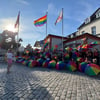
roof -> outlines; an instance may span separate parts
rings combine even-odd
[[[44,40],[45,40],[51,37],[52,38],[57,38],[62,39],[62,36],[55,35],[49,34],[48,35]],[[67,39],[67,37],[63,37],[63,39]]]
[[[38,47],[40,47],[42,43],[43,45],[44,41],[45,40],[39,40],[41,41],[36,41],[34,45],[34,47],[40,46]]]
[[[77,35],[75,34],[79,31],[75,31],[77,32],[74,32],[66,36],[68,37],[72,35]]]
[[[98,8],[90,17],[90,22],[86,24],[85,23],[84,21],[78,28],[79,29],[84,26],[91,23],[92,22],[98,19],[100,19],[100,18],[96,18],[96,15],[94,14],[98,13],[96,12],[100,10],[100,8]]]
[[[36,41],[34,45],[35,48],[39,43],[40,45],[40,41]]]
[[[100,41],[100,37],[98,37],[88,33],[87,33],[80,35],[76,37],[67,39],[67,40],[63,42],[66,43],[74,41],[87,37],[91,39],[93,39],[99,41]]]

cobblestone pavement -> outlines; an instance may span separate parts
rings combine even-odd
[[[7,65],[3,63],[1,64],[0,62],[0,100],[100,100],[100,76],[94,77],[90,77],[84,74],[85,73],[76,72],[62,71],[58,71],[54,69],[40,68],[39,67],[35,68],[29,68],[25,66],[18,64],[14,64],[11,70],[11,72],[10,74],[6,74],[6,69]]]

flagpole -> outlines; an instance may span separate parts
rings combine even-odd
[[[63,7],[62,9],[62,60],[63,58]]]
[[[18,24],[17,37],[17,51],[18,53],[18,49],[19,39],[19,27],[20,23],[19,19],[20,15],[20,10],[17,17],[17,21],[16,26]]]
[[[19,39],[19,24],[18,26],[17,37],[17,51],[18,53],[18,49]]]
[[[46,23],[46,38],[47,36],[47,21]],[[48,12],[46,12],[47,18],[48,16]]]
[[[47,21],[46,23],[46,38],[47,36]],[[48,16],[48,12],[46,12],[47,18]]]

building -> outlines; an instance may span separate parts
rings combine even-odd
[[[92,15],[87,18],[86,19],[78,28],[76,32],[74,32],[69,35],[65,37],[63,37],[63,46],[64,48],[68,46],[75,47],[79,45],[83,44],[83,39],[86,38],[87,38],[87,43],[90,43],[94,41],[100,42],[100,27],[99,29],[100,25],[100,8],[98,8]],[[45,41],[47,41],[49,43],[48,48],[50,49],[56,45],[58,45],[58,49],[61,49],[62,47],[62,36],[58,36],[49,34],[44,40]]]
[[[34,45],[34,47],[38,48],[42,48],[44,44],[44,40],[39,40],[41,41],[36,41]]]
[[[91,33],[89,34],[95,35],[99,37],[100,37],[100,8],[98,8],[92,15],[85,19],[84,23],[82,24],[78,27],[78,31],[79,35],[86,33]]]
[[[74,32],[66,37],[68,37],[69,38],[65,41],[64,42],[64,47],[71,46],[71,47],[75,47],[81,44],[83,44],[83,39],[86,38],[87,38],[87,43],[90,43],[94,41],[100,42],[100,8],[99,8],[88,18],[86,18],[86,19],[78,28],[76,32]],[[98,45],[97,48],[99,48]]]
[[[34,45],[34,47],[40,47],[40,41],[36,41]]]
[[[62,36],[52,35],[53,34],[48,34],[48,36],[42,41],[36,41],[34,46],[36,47],[40,47],[43,48],[44,44],[48,42],[48,49],[50,49],[55,46],[57,45],[59,50],[60,49],[62,48],[62,43],[64,42],[61,42],[67,39],[68,38],[64,37],[62,39]]]
[[[57,50],[58,48],[58,50],[62,49],[63,41],[64,41],[68,38],[66,37],[64,37],[50,34],[43,40],[46,41],[50,44],[48,44],[48,49],[50,49],[56,46],[58,46]]]
[[[98,37],[88,33],[83,34],[76,37],[70,38],[65,41],[64,41],[64,48],[66,48],[66,47],[73,47],[73,48],[78,46],[84,44],[84,42],[88,44],[92,43],[94,41],[100,42],[100,37]],[[100,48],[100,45],[96,45],[95,47],[99,49]],[[85,41],[84,40],[85,40]]]
[[[76,32],[72,33],[67,36],[68,38],[72,38],[83,34],[87,33],[98,36],[99,38],[100,36],[100,26],[99,28],[100,24],[100,8],[98,8],[92,15],[85,19],[85,21],[78,27]]]

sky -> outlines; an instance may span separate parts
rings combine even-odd
[[[100,0],[0,0],[0,33],[7,29],[8,30],[12,31],[14,27],[17,17],[19,10],[20,12],[20,17],[19,34],[19,38],[22,38],[23,42],[21,44],[24,46],[30,44],[33,46],[35,45],[33,44],[37,41],[43,40],[46,36],[46,24],[40,27],[36,27],[33,22],[39,18],[43,16],[48,12],[47,23],[47,34],[50,34],[62,36],[62,23],[60,22],[56,24],[56,27],[55,24],[54,24],[61,11],[62,7],[63,9],[63,36],[66,36],[76,31],[77,31],[77,29],[84,21],[87,18],[97,10],[100,6]],[[11,26],[13,27],[10,27]]]

